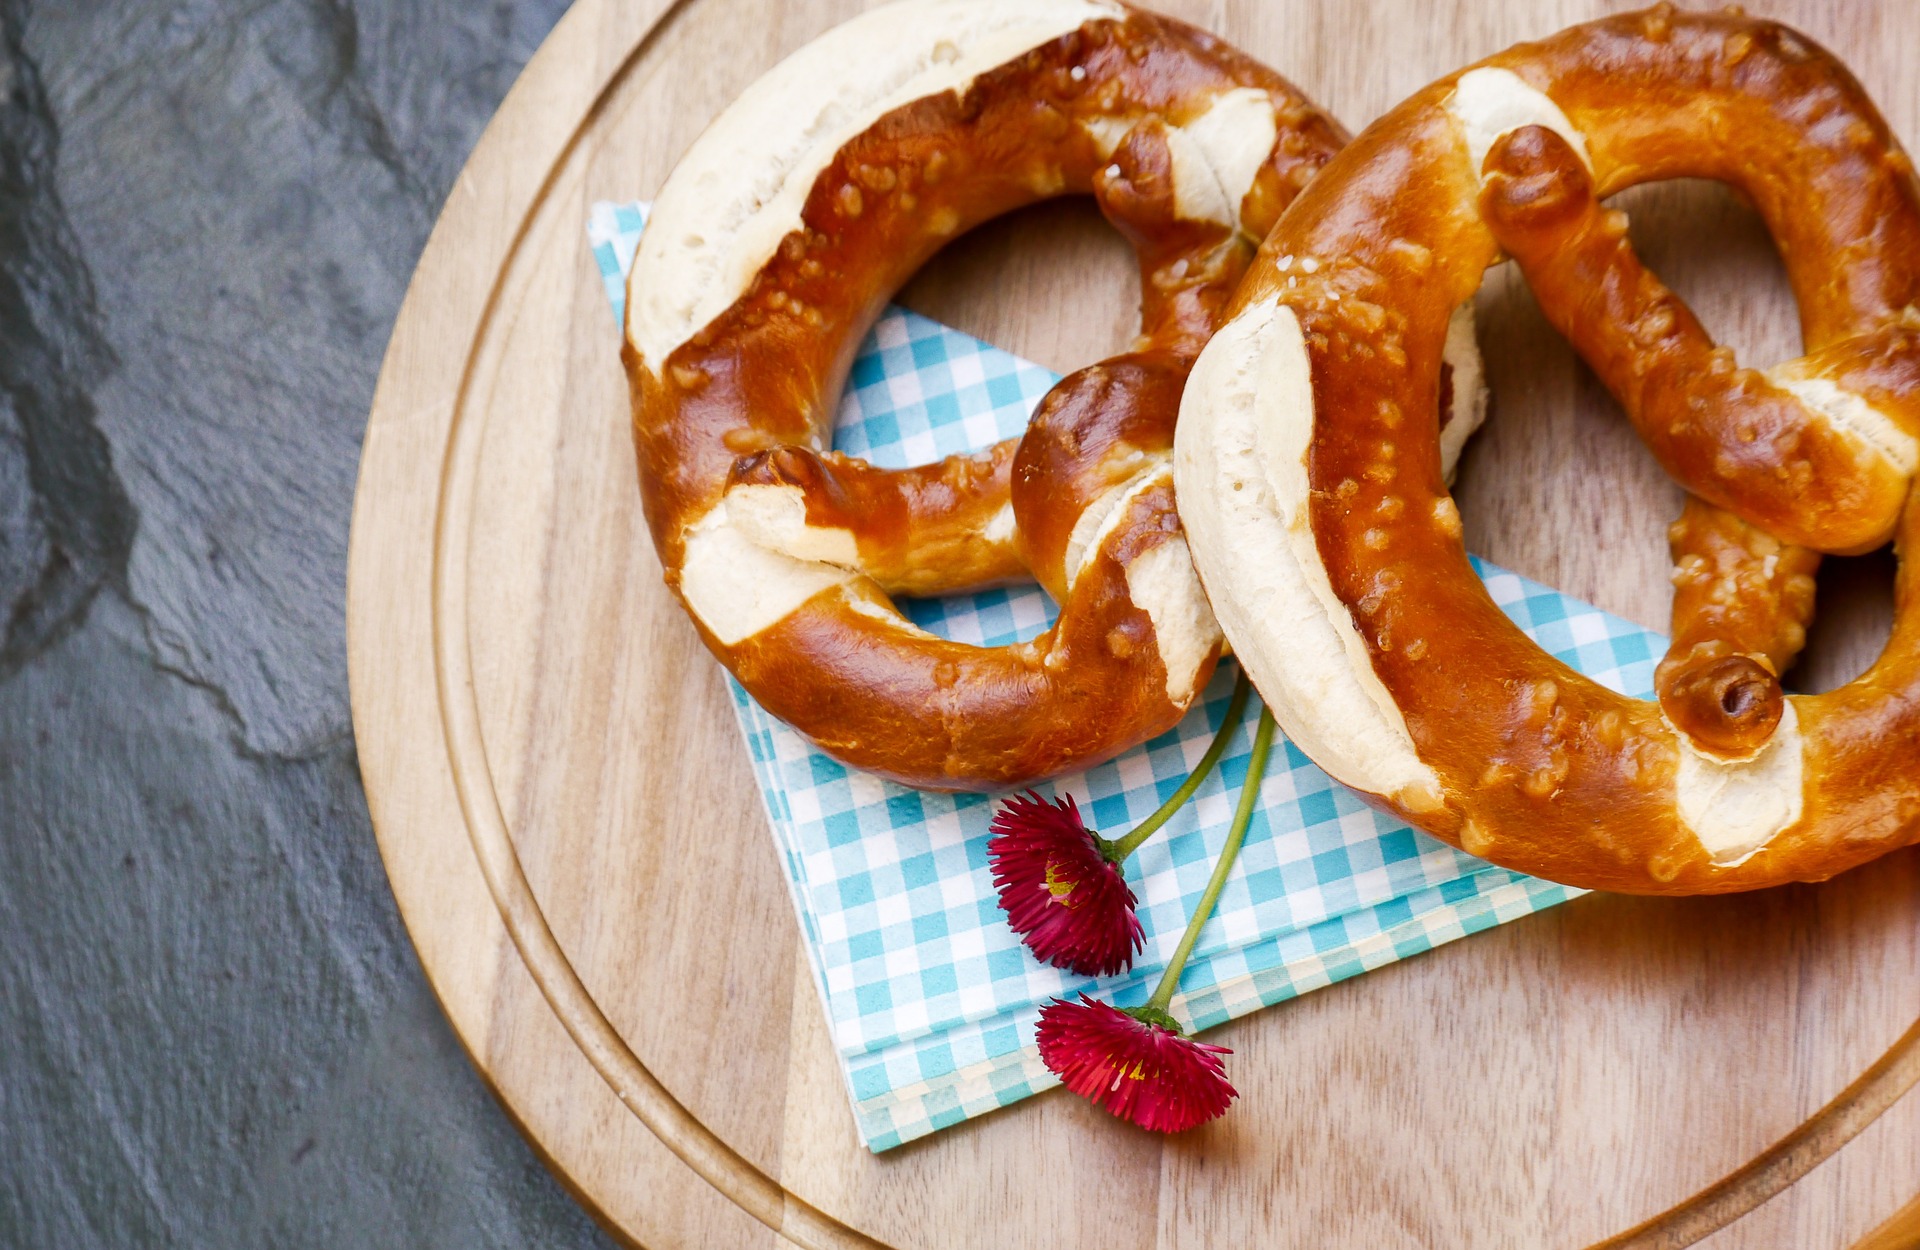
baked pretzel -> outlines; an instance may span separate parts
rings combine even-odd
[[[1230,642],[1291,738],[1330,773],[1421,828],[1500,865],[1582,887],[1662,894],[1721,892],[1826,877],[1920,838],[1920,588],[1911,563],[1900,569],[1893,640],[1869,672],[1830,694],[1784,697],[1778,679],[1803,644],[1818,554],[1920,542],[1920,508],[1911,489],[1920,422],[1920,191],[1910,162],[1859,85],[1832,56],[1789,28],[1737,14],[1681,14],[1665,7],[1587,24],[1501,54],[1433,84],[1379,120],[1334,159],[1281,219],[1190,379],[1176,442],[1176,482],[1196,564]],[[1505,253],[1519,264],[1545,312],[1610,388],[1668,472],[1695,496],[1675,527],[1674,647],[1658,673],[1658,703],[1616,695],[1544,654],[1498,610],[1469,566],[1442,472],[1434,410],[1446,317]],[[1807,355],[1763,373],[1740,367],[1633,255],[1623,217],[1600,202],[1635,183],[1675,177],[1717,178],[1746,193],[1774,233],[1798,299]]]
[[[868,12],[800,50],[755,84],[694,144],[658,196],[631,274],[625,349],[646,514],[665,573],[709,647],[763,706],[845,762],[919,787],[1009,787],[1098,762],[1175,725],[1211,672],[1221,639],[1194,574],[1173,504],[1169,461],[1179,390],[1265,231],[1346,136],[1286,81],[1200,30],[1107,0],[906,0]],[[1142,333],[1132,352],[1068,376],[1045,398],[1024,438],[922,467],[889,471],[825,449],[850,356],[889,294],[942,244],[989,217],[1058,193],[1089,192],[1136,249],[1142,277]],[[954,593],[1023,577],[1031,570],[1061,604],[1058,624],[1029,643],[986,649],[940,639],[908,623],[888,595]]]

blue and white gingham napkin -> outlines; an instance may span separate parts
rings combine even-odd
[[[1055,1085],[1031,1039],[1040,1006],[1084,989],[1128,1007],[1146,1000],[1208,879],[1246,774],[1259,701],[1252,699],[1217,771],[1128,865],[1147,941],[1131,972],[1096,982],[1036,963],[1006,926],[991,883],[986,848],[993,803],[986,796],[921,793],[844,767],[765,712],[735,683],[734,695],[864,1143],[876,1153]],[[1373,811],[1286,743],[1274,753],[1242,854],[1183,976],[1174,1014],[1201,1029],[1572,898],[1580,892],[1488,865]],[[914,313],[890,307],[854,362],[833,445],[884,466],[904,466],[983,446],[1021,431],[1055,374]],[[1612,689],[1647,698],[1664,641],[1640,627],[1482,562],[1476,566],[1501,608],[1546,649]],[[1074,794],[1097,829],[1115,837],[1156,809],[1200,758],[1227,707],[1234,666],[1224,663],[1198,706],[1175,731],[1051,788]],[[900,605],[917,624],[948,637],[989,646],[1031,637],[1048,626],[1054,610],[1044,592],[1033,586]],[[588,234],[617,320],[645,206],[597,204]]]

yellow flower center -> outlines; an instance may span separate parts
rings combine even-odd
[[[1077,882],[1068,879],[1062,871],[1059,861],[1049,859],[1046,870],[1045,888],[1052,902],[1068,905],[1068,897],[1076,887]]]

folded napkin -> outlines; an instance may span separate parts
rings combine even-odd
[[[1034,1024],[1045,1002],[1084,990],[1127,1007],[1144,1003],[1179,938],[1219,853],[1246,773],[1259,700],[1251,700],[1215,774],[1127,866],[1147,940],[1131,971],[1096,982],[1037,963],[1022,947],[999,910],[986,858],[991,798],[918,792],[842,766],[765,712],[735,683],[732,690],[864,1144],[878,1152],[1056,1085],[1033,1045]],[[1173,1014],[1202,1029],[1577,896],[1581,892],[1493,867],[1371,810],[1284,741],[1274,750],[1242,853],[1183,975]],[[853,363],[833,446],[884,466],[905,466],[980,447],[1019,432],[1057,375],[910,311],[888,308]],[[1475,563],[1496,603],[1545,649],[1616,691],[1647,698],[1663,640],[1645,630],[1491,565]],[[1227,661],[1181,726],[1137,749],[1049,788],[1074,795],[1094,828],[1116,837],[1159,807],[1200,758],[1226,710],[1235,667]],[[1031,637],[1049,626],[1054,610],[1044,591],[1029,587],[900,604],[916,624],[947,637],[989,646]],[[588,231],[617,321],[646,206],[596,204]]]

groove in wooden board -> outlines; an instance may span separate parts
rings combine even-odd
[[[1838,1145],[1851,1139],[1920,1081],[1920,1024],[1919,1020],[1880,1059],[1816,1114],[1760,1155],[1680,1205],[1594,1248],[1598,1250],[1673,1250],[1693,1244],[1750,1211],[1824,1161]]]
[[[808,1246],[861,1246],[871,1241],[788,1193],[686,1110],[633,1053],[557,942],[507,826],[482,726],[469,611],[477,596],[472,580],[475,485],[487,422],[466,416],[470,407],[498,397],[497,374],[506,359],[505,348],[487,335],[498,324],[509,333],[519,322],[513,315],[496,321],[495,311],[504,305],[518,312],[528,283],[536,281],[541,253],[534,224],[541,217],[552,230],[551,205],[577,203],[579,196],[551,195],[555,186],[567,187],[576,142],[570,138],[509,248],[461,378],[444,463],[431,569],[435,687],[460,805],[483,876],[518,953],[568,1035],[625,1104],[693,1169],[761,1222]]]
[[[376,399],[354,537],[355,729],[396,894],[457,1030],[530,1134],[612,1223],[651,1245],[756,1243],[741,1213],[670,1161],[585,1064],[520,964],[493,964],[505,936],[471,862],[417,660],[428,642],[419,582],[448,411],[500,263],[527,217],[524,264],[493,304],[509,331],[485,353],[486,441],[477,471],[489,482],[464,554],[514,628],[471,630],[485,759],[505,777],[518,852],[590,994],[686,1105],[759,1166],[820,1205],[907,1244],[981,1236],[997,1244],[1216,1244],[1311,1228],[1319,1245],[1441,1236],[1487,1245],[1601,1237],[1743,1161],[1848,1080],[1898,1028],[1886,969],[1913,969],[1913,856],[1876,875],[1777,901],[1649,912],[1594,899],[1222,1029],[1248,1100],[1232,1120],[1163,1148],[1056,1094],[875,1161],[822,1125],[843,1097],[774,864],[718,677],[663,592],[633,506],[610,324],[578,253],[586,196],[644,196],[703,121],[771,61],[856,5],[689,2],[644,46],[642,14],[587,0],[563,23],[481,145],[424,258]],[[1279,11],[1250,4],[1170,7],[1239,37],[1353,122],[1455,63],[1596,11],[1572,4],[1415,22],[1328,2]],[[1068,208],[957,247],[906,298],[1059,368],[1097,358],[1131,319],[1125,271],[1089,277],[1031,244],[1086,212]],[[1597,546],[1564,525],[1569,492],[1594,485],[1513,420],[1495,423],[1525,473],[1544,460],[1543,506],[1484,515],[1480,547],[1494,556],[1546,532],[1533,573],[1659,624],[1665,571],[1655,490],[1604,437],[1595,516],[1621,512],[1626,558],[1576,567]],[[1735,1090],[1699,1105],[1669,1078],[1614,1086],[1611,1061],[1637,1066],[1706,1039],[1756,1049],[1791,1092]],[[1605,405],[1550,335],[1503,375],[1539,389],[1506,406],[1605,430]],[[1843,1244],[1904,1197],[1884,1166],[1847,1173],[1848,1193],[1800,1245]],[[533,484],[511,443],[545,428],[565,433],[546,481]],[[1910,90],[1898,108],[1870,69],[1885,47],[1842,46],[1906,134],[1920,115]],[[1712,1139],[1635,1137],[1675,1104],[1714,1122]],[[1058,1202],[1094,1175],[1128,1201]],[[1892,1171],[1913,1174],[1912,1132],[1882,1147]],[[1491,482],[1511,482],[1492,437],[1473,464]],[[1851,1151],[1760,1214],[1788,1208],[1853,1157]],[[982,284],[973,246],[998,247],[996,283]],[[1754,1028],[1756,1007],[1790,1019],[1791,1030]],[[576,127],[581,145],[537,194]],[[1582,1140],[1569,1114],[1616,1135]],[[1713,1241],[1753,1246],[1742,1221]],[[1462,1151],[1507,1166],[1453,1168]],[[564,386],[533,384],[565,358]],[[493,426],[510,417],[527,426],[496,441]],[[1573,997],[1600,992],[1602,1020]]]

